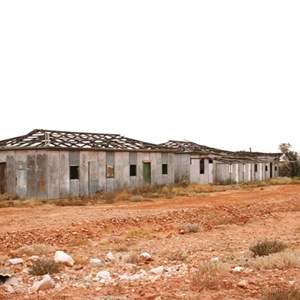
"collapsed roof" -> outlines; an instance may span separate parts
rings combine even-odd
[[[167,142],[160,145],[181,153],[188,153],[196,155],[200,155],[203,158],[207,158],[216,159],[221,162],[227,163],[229,162],[234,163],[245,162],[245,160],[250,162],[254,162],[278,161],[282,153],[268,153],[258,152],[236,151],[237,152],[224,150],[205,146],[193,142],[187,141],[179,141],[171,140]]]
[[[118,134],[87,133],[79,132],[55,131],[51,130],[36,129],[25,135],[0,141],[0,148],[12,148],[16,149],[21,148],[69,148],[80,149],[84,148],[89,149],[100,149],[123,150],[147,150],[160,148],[157,145],[136,140],[125,137]]]
[[[188,141],[179,141],[171,140],[165,143],[159,144],[154,144],[133,139],[128,138],[118,134],[93,133],[58,131],[40,129],[36,129],[25,135],[0,141],[0,150],[15,149],[33,149],[37,148],[50,149],[79,149],[125,150],[132,151],[136,150],[147,151],[163,151],[179,153],[187,153],[201,157],[216,159],[226,162],[230,161],[232,162],[246,161],[278,161],[282,153],[270,153],[254,152],[238,151],[236,152],[218,149],[201,145]]]

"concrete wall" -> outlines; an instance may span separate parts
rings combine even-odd
[[[237,163],[231,164],[221,163],[217,163],[214,172],[214,182],[223,184],[230,183],[234,183],[264,180],[280,176],[279,175],[278,164],[274,163]]]
[[[174,183],[174,153],[146,152],[76,151],[19,150],[14,151],[0,152],[0,162],[6,162],[6,192],[18,195],[25,198],[62,198],[72,196],[84,196],[96,193],[100,191],[111,191],[119,189],[137,186],[144,184],[143,173],[143,162],[151,163],[151,184],[170,184]],[[71,178],[70,167],[78,168],[79,174],[78,178]],[[136,174],[130,176],[130,165],[136,165]],[[167,174],[162,174],[162,164],[167,164]],[[107,175],[107,168],[112,171],[110,178]]]
[[[190,162],[190,181],[196,183],[202,184],[206,184],[213,183],[214,163],[212,160],[208,159],[195,158],[191,157]],[[203,164],[202,169],[203,170],[200,170],[201,160]]]
[[[191,170],[190,166],[191,162],[190,155],[188,154],[175,154],[174,157],[174,181],[175,183],[179,183],[184,180],[190,180],[190,170]]]
[[[150,178],[151,184],[169,184],[179,183],[184,180],[201,184],[243,182],[253,180],[262,180],[278,176],[278,165],[273,163],[240,163],[228,164],[208,159],[203,160],[202,168],[203,172],[200,172],[200,164],[201,158],[185,154],[152,152],[106,151],[54,151],[40,149],[42,150],[30,150],[0,151],[0,163],[6,163],[6,192],[26,198],[62,198],[72,196],[84,196],[94,194],[101,191],[110,191],[144,185],[144,163],[150,164],[151,169]],[[130,165],[135,166],[136,173],[130,174]],[[74,177],[73,170],[78,167],[78,177]],[[163,174],[162,168],[163,164],[165,168]]]

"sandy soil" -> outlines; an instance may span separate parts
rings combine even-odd
[[[109,205],[74,207],[39,206],[34,208],[4,208],[0,210],[0,263],[10,268],[19,283],[9,292],[4,285],[0,285],[0,299],[175,299],[263,299],[267,293],[278,288],[300,288],[300,185],[278,185],[227,191],[200,195],[196,197],[178,197],[170,199],[155,199],[150,201],[137,203],[120,203]],[[8,265],[7,258],[19,257],[18,249],[23,245],[42,244],[53,245],[55,250],[63,250],[75,259],[75,265],[71,267],[63,267],[59,273],[51,275],[58,287],[33,294],[30,289],[33,283],[43,277],[30,275],[26,270],[32,265],[31,259],[25,256],[23,265]],[[281,262],[281,258],[274,255],[262,258],[254,257],[248,248],[266,239],[282,241],[289,246],[285,261]],[[108,270],[114,280],[109,283],[101,283],[95,279],[97,271]],[[147,275],[133,280],[120,280],[120,275],[141,274],[141,270]],[[188,233],[182,232],[187,228],[184,224],[198,225],[198,232]],[[153,259],[147,262],[140,260],[139,254],[147,251]],[[94,266],[89,263],[91,258],[99,258],[104,262],[102,266]],[[150,270],[163,265],[163,274],[153,274]],[[218,273],[203,269],[204,263],[211,268],[217,264]],[[115,261],[104,261],[109,250],[113,253]],[[135,264],[128,264],[130,258],[136,256]],[[285,262],[292,257],[291,263]],[[270,261],[273,256],[276,263]],[[234,268],[241,266],[241,271]]]

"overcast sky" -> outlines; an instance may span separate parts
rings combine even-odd
[[[295,151],[300,151],[299,118],[300,76],[300,1],[229,0],[211,1],[178,1],[174,0],[128,1],[62,1],[16,1],[0,1],[0,140],[25,134],[36,128],[41,129],[122,134],[128,137],[159,144],[168,140],[188,140],[207,146],[229,150],[248,150],[266,152],[278,152],[278,144],[289,141]]]

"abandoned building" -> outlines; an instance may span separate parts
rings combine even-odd
[[[0,194],[7,193],[17,195],[24,198],[47,198],[52,199],[73,196],[82,196],[91,195],[101,191],[110,191],[147,184],[175,184],[184,180],[201,184],[222,184],[258,180],[263,180],[278,176],[279,153],[238,152],[226,151],[199,145],[195,143],[186,141],[171,141],[161,144],[154,144],[132,139],[116,134],[107,134],[41,130],[36,129],[26,135],[0,141]]]

